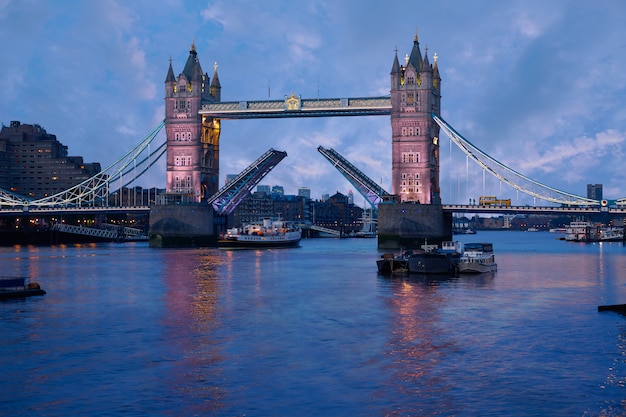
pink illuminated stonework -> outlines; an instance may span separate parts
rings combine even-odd
[[[437,65],[437,54],[433,58],[434,64],[429,63],[427,52],[422,56],[416,34],[411,53],[406,55],[401,66],[396,52],[391,72],[391,97],[392,109],[391,116],[392,138],[392,194],[397,194],[399,202],[419,202],[425,204],[440,204],[439,173],[439,126],[432,120],[431,113],[440,114],[441,80]]]
[[[198,202],[218,191],[219,163],[219,120],[203,119],[199,112],[203,104],[220,101],[221,89],[217,75],[217,65],[214,66],[214,75],[211,84],[207,73],[203,73],[194,44],[192,43],[187,61],[182,73],[175,78],[171,61],[165,81],[165,107],[166,121],[165,126],[167,141],[166,194],[179,196],[181,201]]]

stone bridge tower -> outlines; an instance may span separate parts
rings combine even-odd
[[[194,43],[192,43],[186,63],[182,73],[175,78],[171,60],[165,82],[165,127],[167,140],[166,193],[170,202],[199,202],[216,192],[219,187],[219,141],[220,125],[217,119],[203,119],[198,113],[204,103],[221,101],[221,88],[217,74],[217,65],[215,65],[212,83],[207,73],[203,73]]]
[[[427,52],[422,56],[416,33],[411,53],[404,58],[404,65],[400,65],[396,51],[390,75],[391,79],[391,101],[392,107],[391,116],[392,138],[392,194],[398,195],[398,202],[419,202],[423,204],[440,204],[439,171],[439,127],[431,117],[431,113],[440,114],[441,89],[441,80],[437,64],[437,54],[433,57],[434,65],[429,63]]]

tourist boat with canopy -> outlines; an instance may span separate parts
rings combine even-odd
[[[293,222],[289,222],[281,220],[264,219],[260,222],[253,222],[245,224],[240,227],[232,228],[228,229],[218,240],[218,247],[239,248],[269,248],[292,247],[298,246],[301,239],[301,229],[295,226]]]
[[[458,273],[473,273],[477,274],[482,273],[493,272],[497,270],[497,265],[495,261],[495,256],[493,250],[493,245],[490,243],[465,243],[463,254],[459,259],[458,268]]]

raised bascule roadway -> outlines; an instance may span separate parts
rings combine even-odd
[[[391,73],[392,87],[390,96],[304,99],[292,93],[281,100],[249,100],[221,102],[216,65],[210,96],[202,96],[199,109],[190,112],[190,105],[180,101],[182,90],[189,88],[188,97],[192,94],[191,75],[202,82],[202,94],[206,94],[204,84],[208,77],[193,69],[193,65],[200,66],[194,44],[185,69],[178,78],[173,76],[171,62],[166,83],[175,111],[175,122],[180,124],[197,117],[202,120],[202,129],[206,128],[205,122],[209,121],[217,127],[216,144],[219,139],[220,120],[283,118],[381,116],[392,116],[393,188],[390,193],[383,189],[336,151],[319,147],[318,151],[359,191],[371,206],[393,201],[401,193],[401,203],[421,203],[414,197],[424,191],[423,204],[439,204],[445,213],[530,213],[584,215],[601,212],[618,214],[626,213],[626,197],[611,201],[597,201],[556,189],[527,177],[494,159],[467,140],[440,116],[439,100],[441,84],[435,54],[433,66],[425,53],[422,57],[416,35],[411,55],[407,54],[404,66],[398,64],[397,50]],[[82,212],[121,211],[149,212],[148,206],[112,207],[109,203],[109,195],[130,185],[168,152],[170,145],[180,146],[178,130],[174,144],[173,130],[169,131],[165,143],[158,144],[155,139],[162,128],[169,126],[167,117],[139,144],[102,172],[72,188],[51,196],[33,200],[0,189],[0,214],[13,215],[19,213]],[[439,133],[440,129],[482,170],[515,190],[553,205],[513,206],[491,206],[448,204],[441,202],[439,187]],[[234,182],[202,198],[203,204],[210,204],[217,215],[228,215],[253,187],[287,155],[282,152],[271,149],[240,174]],[[203,132],[196,140],[204,146],[212,140],[209,134]],[[173,162],[168,160],[168,187],[172,178]],[[397,166],[417,169],[401,176]],[[423,151],[407,152],[408,144]],[[188,185],[195,180],[187,176]],[[423,169],[430,164],[430,172]]]

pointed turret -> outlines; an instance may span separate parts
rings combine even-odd
[[[213,81],[211,81],[211,88],[215,87],[216,88],[220,90],[222,89],[222,85],[220,84],[220,80],[218,76],[217,75],[217,61],[214,65],[213,63]]]
[[[422,57],[421,52],[419,46],[418,37],[417,33],[416,33],[412,50],[408,60],[407,65],[411,65],[419,72],[422,67]]]
[[[390,74],[391,82],[391,88],[393,89],[400,85],[400,81],[402,76],[402,69],[400,66],[398,58],[398,51],[396,47],[395,54],[395,55],[392,67]]]
[[[195,44],[196,43],[192,42],[189,55],[184,68],[183,73],[186,77],[189,82],[194,81],[201,81],[203,72],[198,59]]]
[[[434,62],[433,67],[433,87],[436,89],[440,89],[441,81],[440,72],[439,74],[437,59],[438,61],[438,55],[435,53],[433,57]]]
[[[176,79],[174,75],[172,64],[172,59],[170,58],[169,68],[167,73],[165,82],[167,83],[174,82],[175,84],[176,80]]]
[[[218,75],[218,65],[216,61],[214,64],[214,71],[213,78],[211,84],[211,95],[215,97],[216,93],[217,93],[218,97],[217,96],[217,101],[219,101],[219,93],[221,90],[221,86]]]
[[[176,79],[174,75],[172,64],[172,60],[170,57],[170,61],[168,71],[166,77],[165,83],[166,97],[170,97],[174,95],[176,91]]]
[[[398,58],[398,51],[396,47],[394,61],[392,67],[390,75],[399,74],[400,72],[400,66]]]
[[[428,47],[425,48],[425,53],[423,58],[421,66],[420,71],[430,71],[431,69],[431,67],[428,58]]]

